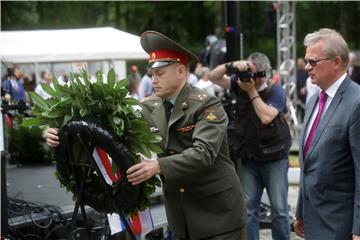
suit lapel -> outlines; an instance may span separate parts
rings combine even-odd
[[[313,139],[308,152],[307,155],[307,159],[311,154],[312,152],[315,148],[323,132],[328,124],[329,121],[332,117],[339,105],[342,99],[342,95],[345,90],[350,82],[350,79],[346,78],[340,86],[330,104],[328,108],[324,114],[320,122],[315,134],[314,139]]]

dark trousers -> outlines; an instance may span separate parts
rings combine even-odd
[[[247,240],[247,231],[246,227],[244,227],[242,228],[236,229],[236,230],[224,233],[219,234],[217,235],[204,238],[198,240]],[[181,238],[180,236],[180,240],[191,240],[189,237]]]

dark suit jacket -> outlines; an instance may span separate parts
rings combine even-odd
[[[360,83],[360,67],[356,66],[355,66],[350,77],[350,74],[349,76],[353,81],[358,83],[359,85]]]
[[[161,144],[165,152],[158,158],[162,172],[163,186],[167,218],[171,230],[181,237],[185,237],[187,231],[191,239],[198,239],[216,235],[237,229],[245,226],[246,212],[241,185],[229,155],[227,140],[227,116],[219,100],[198,89],[193,88],[186,84],[177,98],[168,123],[166,121],[162,100],[155,96],[150,97],[142,103],[144,117],[149,122],[150,126],[158,130],[163,140]]]
[[[306,239],[322,239],[340,240],[351,239],[352,233],[360,236],[360,86],[347,77],[340,86],[327,110],[323,116],[307,154],[305,160],[303,157],[303,150],[305,143],[305,130],[309,122],[312,112],[316,108],[318,100],[318,93],[311,98],[306,110],[303,127],[300,137],[299,155],[301,170],[300,186],[296,217],[304,220],[305,236]]]

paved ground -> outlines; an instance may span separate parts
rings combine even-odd
[[[292,212],[293,216],[295,215],[296,205],[298,193],[298,186],[296,185],[293,185],[289,186],[289,191],[288,198],[289,204],[291,207],[290,211]],[[260,233],[260,240],[270,240],[272,239],[271,234],[271,230],[265,229],[267,230],[261,230]],[[302,238],[297,237],[295,233],[293,231],[291,234],[291,240],[299,240]]]

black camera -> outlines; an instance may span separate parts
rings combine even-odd
[[[266,77],[266,71],[254,72],[253,73],[249,67],[246,71],[239,71],[239,69],[234,67],[232,64],[233,63],[229,63],[225,65],[227,72],[228,75],[232,75],[235,74],[240,81],[243,82],[250,82],[252,78],[253,79],[257,78]]]

